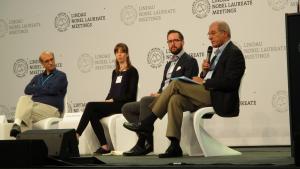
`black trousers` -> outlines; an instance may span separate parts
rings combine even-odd
[[[88,102],[81,118],[76,132],[80,135],[81,135],[87,126],[89,122],[90,122],[93,129],[101,145],[107,144],[107,142],[102,124],[100,123],[100,119],[115,114],[121,113],[121,109],[124,103],[116,102]]]
[[[142,98],[141,99],[141,100],[137,102],[133,102],[127,103],[123,106],[122,111],[123,115],[126,119],[129,122],[133,123],[138,122],[143,120],[151,114],[152,112],[151,108],[149,106],[154,100],[157,97],[150,96],[146,96]]]
[[[122,108],[122,112],[127,121],[133,123],[139,122],[143,120],[151,114],[152,112],[151,108],[149,106],[154,100],[157,97],[149,96],[145,96],[138,102],[132,102],[124,104],[124,105]],[[145,135],[138,132],[136,132],[139,138],[137,145],[138,144],[145,144],[145,138],[147,142],[148,143],[152,145],[153,145],[153,134]]]

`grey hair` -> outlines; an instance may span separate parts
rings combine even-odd
[[[231,38],[231,33],[229,25],[224,21],[216,21],[216,22],[218,26],[219,31],[223,31],[228,33],[228,37]]]
[[[40,56],[39,59],[40,62],[42,62],[41,57],[42,54],[45,54],[53,56],[54,59],[54,53],[50,51],[43,51]]]

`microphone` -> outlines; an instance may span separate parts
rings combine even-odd
[[[207,50],[207,58],[209,65],[210,63],[210,59],[212,54],[213,48],[212,46],[209,46]],[[201,78],[204,78],[206,76],[207,72],[206,71],[202,71],[200,75]]]
[[[212,54],[213,48],[212,46],[209,46],[207,50],[207,57],[208,63],[210,63],[210,59]]]

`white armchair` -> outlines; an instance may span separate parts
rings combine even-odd
[[[215,114],[213,107],[205,107],[198,109],[195,113],[194,111],[193,123],[196,136],[199,143],[204,156],[206,157],[213,156],[226,156],[237,155],[241,155],[242,153],[233,149],[232,149],[218,141],[209,134],[204,128],[204,122],[205,116],[210,116],[209,118],[214,114]]]
[[[10,129],[12,128],[13,124],[14,123],[8,123],[5,115],[0,115],[0,140],[11,140],[15,139],[14,137],[10,137]]]
[[[33,124],[32,129],[57,129],[59,128],[58,123],[63,120],[62,119],[65,113],[68,112],[67,97],[68,96],[65,96],[64,101],[64,111],[62,112],[60,117],[59,118],[55,117],[52,117],[41,120]]]
[[[193,122],[193,114],[189,112],[184,112],[183,115],[181,130],[181,134],[180,145],[182,149],[184,155],[186,154],[190,156],[199,156],[203,155],[203,154],[194,131],[194,128],[192,124]],[[167,129],[168,117],[166,116],[161,120],[156,120],[154,127],[153,138],[154,136],[154,154],[159,154],[164,152],[168,147],[170,143],[169,139],[165,136],[166,130]]]
[[[58,128],[58,124],[62,119],[63,118],[51,117],[49,118],[47,118],[39,121],[33,124],[32,128],[35,129],[56,129]]]

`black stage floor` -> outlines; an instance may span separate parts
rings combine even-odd
[[[278,165],[276,166],[285,165],[290,165],[294,163],[293,159],[290,152],[290,147],[269,147],[259,148],[234,148],[242,152],[242,155],[234,156],[207,157],[199,156],[196,157],[186,156],[179,158],[165,158],[161,159],[156,155],[150,155],[137,157],[115,156],[95,156],[99,159],[107,164],[112,165],[147,165],[145,166],[152,165],[169,165],[173,164],[200,165],[208,164],[211,165],[250,165],[248,164],[255,165]]]
[[[247,148],[243,147],[244,148],[234,148],[242,152],[242,155],[236,156],[209,157],[194,157],[186,156],[179,158],[169,158],[161,159],[156,156],[158,155],[151,155],[135,157],[117,156],[108,155],[100,156],[94,156],[106,164],[90,164],[92,163],[79,164],[71,166],[62,166],[48,165],[37,168],[86,168],[84,169],[93,168],[123,168],[121,169],[132,168],[194,168],[210,169],[217,168],[272,168],[300,168],[294,165],[294,160],[291,156],[290,147],[251,147]]]

